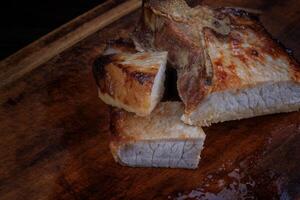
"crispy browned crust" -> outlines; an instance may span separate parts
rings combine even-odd
[[[205,63],[206,52],[203,51],[201,40],[196,20],[191,20],[193,16],[198,17],[202,12],[189,12],[189,6],[183,1],[150,1],[145,4],[143,15],[143,21],[135,33],[135,35],[141,43],[145,44],[146,48],[151,48],[168,51],[168,60],[171,65],[177,69],[178,73],[178,83],[177,85],[180,96],[186,107],[186,110],[193,110],[207,93],[207,88],[212,82],[212,71],[210,67],[210,63]]]
[[[158,70],[159,66],[153,66],[153,68],[142,69],[138,67],[133,65],[123,64],[124,59],[126,59],[126,55],[121,55],[107,55],[99,57],[95,62],[94,69],[94,74],[101,93],[103,94],[107,94],[113,98],[115,98],[129,106],[138,107],[148,107],[150,103],[150,99],[149,98],[156,74]],[[138,59],[140,60],[147,59],[147,53]]]
[[[248,69],[244,69],[244,72],[251,74],[251,69],[257,67],[250,64],[254,61],[262,64],[266,63],[266,56],[268,56],[274,60],[278,59],[279,60],[285,61],[289,64],[283,65],[281,70],[288,71],[291,81],[300,82],[299,75],[300,75],[299,71],[300,69],[299,65],[292,56],[287,53],[283,46],[273,39],[269,33],[264,28],[257,19],[250,16],[245,12],[234,9],[224,9],[220,12],[227,15],[230,19],[231,25],[231,32],[227,35],[222,35],[209,28],[204,28],[204,36],[207,43],[215,43],[219,42],[228,44],[229,48],[225,51],[236,52],[233,57],[238,58],[239,62],[248,67]],[[223,64],[228,62],[224,56],[220,56],[219,58],[214,60],[212,59],[214,71],[214,79],[213,87],[209,93],[229,89],[243,88],[256,83],[246,82],[242,76],[238,76],[237,69],[239,69],[241,64],[232,62],[227,65]],[[250,42],[249,47],[243,47],[244,44],[248,44],[246,40],[250,40],[250,34],[255,36],[251,36],[256,40],[251,44]],[[276,72],[275,69],[270,69],[270,73]]]
[[[269,73],[277,72],[279,80],[283,73],[286,79],[300,83],[300,66],[267,32],[259,22],[255,16],[251,15],[244,11],[230,8],[214,10],[204,6],[196,8],[189,8],[184,1],[180,0],[172,1],[165,1],[151,0],[145,3],[142,22],[135,33],[140,42],[151,48],[168,51],[168,61],[177,69],[178,75],[178,83],[177,85],[180,96],[185,105],[186,113],[192,112],[206,96],[213,92],[234,89],[241,89],[247,87],[254,87],[258,80],[254,78],[247,79],[246,74],[254,74],[255,63],[262,66],[267,64],[267,57],[274,60],[278,59],[289,64],[284,64],[281,69],[268,68]],[[215,43],[225,44],[229,47],[222,52],[230,52],[238,62],[232,62],[228,61],[229,56],[219,56],[216,58],[211,58],[208,53],[209,45]],[[247,42],[253,42],[248,49],[243,46]],[[240,68],[239,63],[250,67],[246,68]],[[244,75],[240,75],[238,72],[243,71]],[[252,36],[255,41],[250,41]],[[260,80],[265,80],[262,76]],[[286,71],[289,75],[285,75]]]

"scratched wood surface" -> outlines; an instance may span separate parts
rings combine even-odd
[[[91,66],[94,60],[102,51],[104,42],[119,35],[126,35],[137,21],[140,10],[118,21],[110,26],[80,42],[70,49],[65,51],[17,81],[0,90],[0,199],[107,199],[247,199],[300,199],[300,112],[279,114],[217,124],[205,129],[207,136],[199,168],[195,170],[139,168],[122,167],[114,162],[108,147],[109,123],[109,108],[97,98],[96,88],[91,71]],[[205,3],[217,5],[225,4],[263,10],[262,21],[271,33],[294,51],[296,58],[300,59],[299,30],[300,23],[299,4],[296,0],[284,1],[266,1],[256,0],[252,2],[239,0],[221,1],[206,0]]]

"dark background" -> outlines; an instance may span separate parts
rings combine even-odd
[[[0,61],[18,50],[22,48],[58,27],[100,4],[104,2],[104,0],[75,0],[71,1],[61,0],[42,0],[38,1],[28,0],[6,0],[0,1],[0,18],[1,22],[0,29]],[[268,13],[263,21],[267,29],[287,47],[293,50],[295,57],[299,60],[300,58],[299,41],[298,37],[300,33],[299,18],[300,11],[298,5],[297,0],[290,0],[284,1],[276,0],[272,1],[268,0],[255,0],[251,1],[233,0],[224,1],[220,0],[206,0],[212,4],[221,5],[234,2],[241,2],[242,7],[259,8]],[[194,4],[199,4],[202,0],[193,0]]]
[[[75,0],[71,1],[55,0],[50,1],[48,0],[35,1],[29,0],[11,0],[0,3],[1,22],[0,41],[0,61],[25,46],[70,20],[83,13],[104,2],[103,0]]]

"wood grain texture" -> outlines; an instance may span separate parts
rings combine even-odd
[[[87,38],[73,47],[56,56],[52,59],[8,86],[0,89],[0,199],[6,200],[15,199],[171,199],[205,198],[241,199],[245,197],[252,199],[278,199],[283,198],[300,199],[300,116],[299,112],[266,116],[217,124],[205,129],[207,136],[199,169],[195,170],[139,168],[123,167],[114,162],[108,148],[109,124],[109,108],[98,99],[91,66],[95,58],[102,52],[105,41],[120,36],[126,36],[133,28],[141,12],[135,12]],[[289,35],[285,32],[278,31],[276,36],[285,38],[288,42],[297,35]],[[269,28],[282,27],[282,31],[289,26],[288,22],[283,24],[273,22]],[[269,5],[270,12],[275,12],[277,4]],[[295,52],[300,50],[297,45]],[[297,34],[293,30],[290,34]],[[296,25],[300,22],[291,22]],[[265,12],[262,17],[269,14]]]
[[[45,36],[4,60],[0,62],[0,68],[1,72],[0,77],[0,88],[16,80],[52,58],[54,56],[65,50],[100,29],[140,7],[142,3],[141,0],[130,0],[118,5],[115,1],[109,1],[80,16]]]

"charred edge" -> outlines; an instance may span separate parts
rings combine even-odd
[[[93,64],[93,69],[92,69],[95,80],[97,85],[100,87],[99,83],[101,79],[103,79],[105,76],[105,66],[111,62],[112,60],[112,56],[110,55],[104,55],[106,56],[101,56],[96,59]]]
[[[139,72],[133,71],[133,72],[129,69],[133,66],[129,65],[126,65],[118,63],[115,63],[115,65],[123,71],[123,73],[129,76],[134,80],[136,80],[142,85],[149,83],[153,83],[154,77],[155,79],[155,74],[143,72]]]
[[[154,78],[154,75],[152,74],[147,74],[140,72],[134,72],[129,75],[131,76],[141,84],[143,85],[147,83],[152,82]]]

